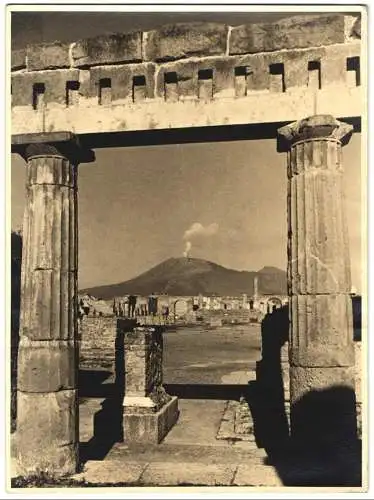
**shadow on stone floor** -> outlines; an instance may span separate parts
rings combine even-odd
[[[90,460],[103,460],[109,452],[115,443],[123,441],[123,399],[125,391],[124,382],[124,343],[123,332],[118,328],[115,343],[115,378],[114,383],[102,384],[111,376],[111,372],[105,371],[94,371],[80,372],[80,376],[79,391],[80,397],[93,397],[98,398],[105,397],[105,400],[101,403],[102,408],[94,416],[94,426],[93,437],[86,443],[80,443],[80,463],[84,463]]]
[[[112,376],[112,372],[105,370],[84,369],[80,369],[78,376],[78,392],[79,398],[104,398],[109,397],[112,395],[114,388],[114,383],[103,383],[107,380]]]
[[[259,448],[271,449],[275,447],[281,447],[289,438],[289,426],[286,411],[284,388],[281,360],[281,350],[288,340],[289,322],[287,305],[266,314],[261,324],[261,360],[257,363],[256,372],[256,380],[248,384],[247,400],[253,419],[256,443]]]
[[[355,394],[353,390],[345,386],[334,386],[325,390],[311,391],[297,402],[292,410],[293,422],[293,431],[292,438],[265,448],[268,457],[266,463],[275,467],[284,485],[289,486],[311,486],[360,487],[362,483],[362,457],[361,440],[357,439],[357,430],[355,410]]]
[[[281,353],[283,347],[288,340],[288,308],[284,307],[266,315],[262,323],[262,358],[257,367],[257,380],[249,384],[247,395],[247,402],[251,412],[254,425],[254,432],[257,446],[264,449],[268,455],[265,464],[274,466],[280,478],[285,486],[325,486],[360,487],[362,482],[361,471],[362,463],[361,442],[357,437],[356,406],[354,389],[346,386],[334,386],[324,390],[315,390],[308,393],[291,408],[293,421],[292,438],[290,437],[284,389]]]
[[[239,402],[240,397],[246,394],[248,390],[248,385],[232,384],[164,384],[166,392],[172,396],[176,396],[180,399],[194,399],[217,400],[238,400]]]

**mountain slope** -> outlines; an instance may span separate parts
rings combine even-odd
[[[135,278],[131,280],[115,284],[100,286],[82,290],[81,292],[105,299],[110,299],[116,296],[121,296],[129,294],[146,295],[153,293],[159,294],[166,293],[170,295],[197,295],[201,293],[205,295],[230,295],[235,296],[245,293],[249,295],[253,294],[253,285],[254,277],[258,275],[259,293],[268,294],[283,294],[287,293],[286,273],[279,269],[266,267],[258,272],[240,271],[232,270],[211,262],[201,259],[191,258],[187,259],[182,257],[168,259]]]

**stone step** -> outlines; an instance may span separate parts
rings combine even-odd
[[[131,461],[144,462],[164,461],[165,459],[169,462],[175,463],[182,462],[188,463],[193,462],[200,462],[206,464],[220,464],[245,463],[249,460],[255,460],[262,461],[266,456],[265,451],[250,444],[250,446],[242,447],[235,444],[228,444],[224,447],[219,443],[215,446],[211,446],[188,444],[172,444],[162,443],[157,446],[133,446],[129,447],[122,443],[116,443],[107,456],[107,460],[120,460],[124,462]]]

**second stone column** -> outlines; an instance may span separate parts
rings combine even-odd
[[[278,130],[280,150],[288,151],[288,270],[291,327],[290,336],[290,374],[291,436],[312,443],[337,441],[342,442],[356,435],[355,417],[354,349],[353,342],[350,263],[347,224],[345,210],[341,148],[348,142],[353,130],[352,126],[336,120],[331,116],[318,115],[288,125]]]

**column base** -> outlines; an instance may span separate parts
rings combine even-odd
[[[21,442],[16,430],[12,437],[11,468],[11,473],[12,477],[22,476],[26,477],[37,476],[41,474],[53,477],[57,477],[76,473],[78,468],[78,460],[79,452],[77,443],[72,443],[58,449],[54,448],[53,445],[45,448],[42,456],[37,459],[35,454],[32,449],[28,450],[24,453],[24,446]]]
[[[357,439],[356,408],[354,377],[354,367],[304,367],[291,365],[290,372],[291,416],[291,434],[292,438],[313,446],[318,445],[326,445],[334,443],[343,443]]]
[[[169,401],[162,406],[159,410],[155,412],[153,406],[124,406],[123,423],[123,432],[124,442],[129,445],[146,444],[159,444],[168,433],[177,421],[179,416],[178,403],[178,398],[174,395]],[[148,398],[131,398],[132,400],[137,399],[150,399]],[[126,403],[126,396],[123,402]]]
[[[15,441],[17,468],[20,474],[27,476],[43,473],[54,475],[59,475],[75,473],[78,465],[78,440],[77,436],[78,422],[78,403],[76,390],[72,389],[50,393],[26,393],[18,390],[17,427]]]

